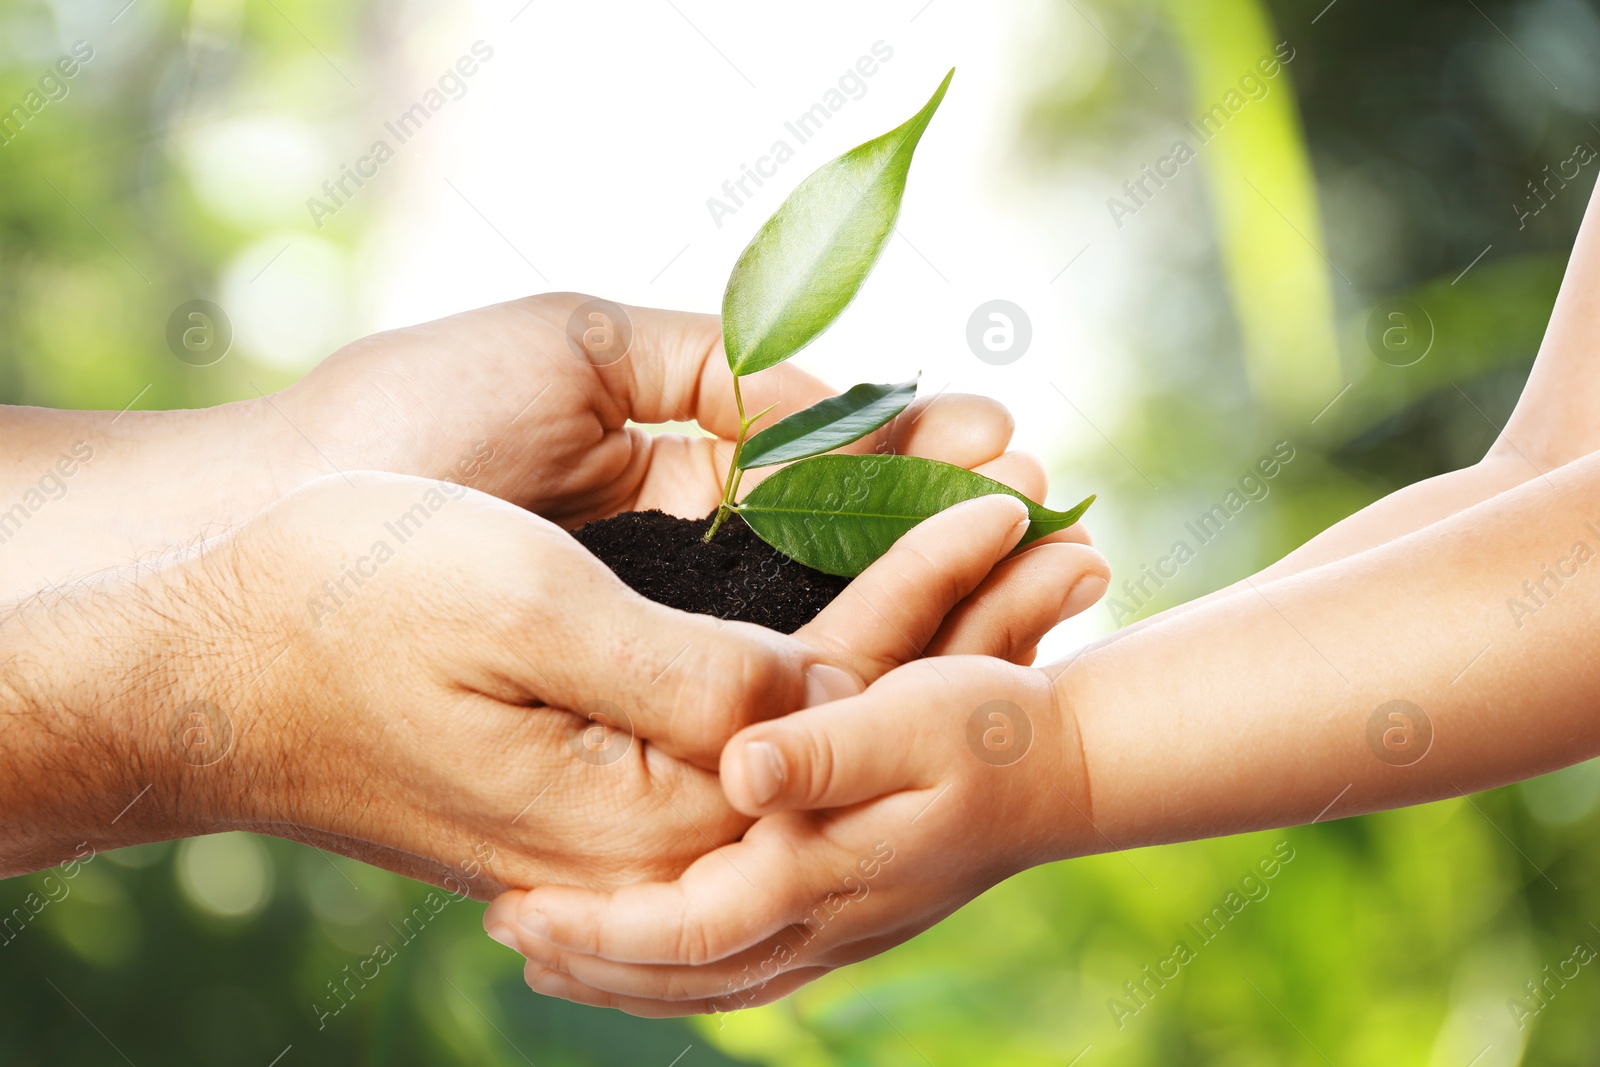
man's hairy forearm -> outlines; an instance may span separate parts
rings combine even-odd
[[[216,663],[192,657],[197,618],[208,618],[219,627],[214,646],[226,635],[226,620],[198,607],[212,598],[188,571],[147,567],[118,569],[5,604],[0,616],[0,782],[0,878],[41,869],[74,856],[85,842],[98,850],[204,832],[227,779],[221,767],[208,776],[207,761],[220,750],[233,726],[220,722],[206,693],[217,684]]]

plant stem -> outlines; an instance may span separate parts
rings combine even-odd
[[[733,390],[739,417],[739,427],[721,499],[712,524],[702,540],[709,543],[727,519],[736,509],[735,497],[740,479],[739,458],[753,420],[746,417],[738,375],[733,378]]]

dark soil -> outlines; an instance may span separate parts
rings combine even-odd
[[[849,583],[846,578],[825,574],[789,559],[760,540],[737,516],[729,518],[710,544],[701,540],[712,518],[684,519],[653,510],[625,513],[590,523],[573,532],[574,537],[607,565],[631,588],[649,599],[673,608],[762,625],[784,633],[792,633],[816,616]]]

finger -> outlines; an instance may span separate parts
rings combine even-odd
[[[914,402],[885,429],[867,439],[868,450],[878,450],[879,444],[896,453],[935,459],[971,469],[998,458],[1004,453],[1014,430],[1014,419],[1005,407],[991,398],[973,395],[943,393]]]
[[[1033,501],[1042,502],[1048,492],[1048,477],[1042,462],[1027,452],[1013,451],[1006,453],[998,458],[973,468],[974,472],[986,476],[1007,486]]]
[[[741,840],[699,858],[677,882],[635,884],[607,892],[561,886],[540,887],[529,892],[520,903],[517,920],[527,933],[571,951],[627,963],[703,965],[726,958],[764,940],[807,911],[811,904],[836,888],[835,870],[848,869],[854,861],[823,835],[807,814],[783,814],[756,826]]]
[[[1042,463],[1030,453],[1013,451],[1006,453],[997,459],[974,468],[974,472],[996,480],[1019,492],[1030,500],[1043,503],[1049,491],[1047,473]],[[1080,521],[1065,530],[1058,531],[1032,543],[1040,544],[1052,541],[1070,541],[1087,545],[1094,544],[1089,529]]]
[[[712,768],[725,740],[745,725],[788,712],[839,691],[843,671],[823,663],[804,643],[758,626],[673,610],[640,597],[566,534],[554,531],[523,560],[505,560],[510,572],[527,583],[518,600],[529,608],[518,625],[494,624],[494,630],[515,639],[502,641],[503,664],[541,700],[584,716],[620,732],[651,739],[667,753]]]
[[[739,413],[732,394],[733,375],[727,365],[719,316],[615,304],[626,322],[592,333],[580,310],[594,298],[578,293],[553,293],[519,302],[518,307],[532,312],[545,329],[556,328],[584,354],[617,408],[605,415],[618,427],[629,419],[645,424],[672,421],[693,421],[718,436],[731,440],[739,430]],[[916,401],[891,423],[846,451],[885,450],[943,460],[970,469],[1002,456],[1012,434],[1015,422],[1004,406],[988,397],[943,393]],[[748,413],[772,406],[765,425],[837,393],[835,389],[787,362],[741,379]],[[629,341],[622,356],[613,351],[619,326],[625,325]],[[594,346],[597,338],[604,342],[604,351]]]
[[[626,963],[575,952],[523,932],[518,939],[518,950],[528,959],[527,975],[557,975],[595,991],[654,1001],[686,1001],[720,999],[756,990],[786,973],[803,969],[821,973],[829,967],[814,958],[827,944],[839,941],[847,925],[844,916],[832,917],[825,904],[819,903],[813,910],[823,915],[822,924],[794,924],[751,947],[702,966]],[[862,910],[857,905],[847,904],[844,909]],[[879,927],[891,916],[876,920]]]
[[[1019,669],[991,658],[965,657],[956,659],[922,660],[892,672],[861,695],[814,707],[742,731],[725,747],[720,766],[723,788],[732,807],[753,817],[785,810],[841,808],[906,790],[909,798],[937,788],[948,776],[954,760],[968,760],[970,739],[963,731],[933,728],[934,714],[955,707],[965,711],[1001,698],[1021,709],[1048,707],[1053,697],[1041,672]]]
[[[486,908],[482,920],[486,934],[499,943],[518,952],[524,952],[523,936],[516,922],[517,912],[525,892],[520,890],[508,890],[492,900]]]
[[[717,1014],[772,1003],[828,972],[831,968],[811,968],[794,970],[740,992],[695,999],[655,999],[616,993],[588,985],[581,981],[530,962],[524,969],[525,980],[534,992],[589,1006],[610,1008],[643,1018],[665,1018],[701,1014]]]
[[[739,429],[739,415],[733,394],[733,377],[723,349],[721,323],[719,316],[616,304],[599,310],[603,318],[621,314],[623,321],[593,332],[581,309],[595,299],[582,294],[562,293],[536,297],[542,316],[551,323],[559,321],[571,344],[583,349],[599,380],[618,406],[606,415],[619,427],[627,418],[644,424],[672,421],[695,422],[720,437],[732,439]],[[826,384],[788,363],[741,379],[747,411],[752,413],[776,404],[768,419],[781,418],[834,394]],[[626,351],[615,351],[616,338],[624,332],[627,337]]]
[[[869,683],[894,667],[920,656],[948,614],[982,583],[996,563],[1007,555],[1024,534],[1029,520],[1024,505],[1013,497],[997,494],[959,503],[913,527],[888,552],[850,583],[828,607],[794,635]]]
[[[1094,542],[1091,533],[1081,520],[1072,526],[1041,538],[1032,544],[1036,545],[1054,542],[1065,542],[1093,546]]]
[[[813,901],[808,909],[767,939],[719,960],[700,965],[626,963],[572,951],[521,931],[517,946],[532,965],[527,974],[554,972],[593,990],[654,1001],[680,1001],[745,997],[789,972],[817,973],[868,958],[920,932],[965,898],[954,894],[943,906],[927,907],[925,878],[903,865],[890,869],[897,852],[882,835],[889,823],[881,804],[840,815],[833,823],[836,840],[852,840],[857,861],[838,881],[835,889]],[[908,907],[907,890],[915,904]]]
[[[1052,628],[1096,603],[1108,588],[1110,571],[1106,559],[1093,548],[1073,543],[1054,542],[1032,546],[998,564],[974,592],[949,615],[925,651],[930,656],[969,654],[995,656],[1018,663]]]
[[[729,742],[722,755],[721,768],[723,790],[734,808],[752,815],[795,808],[815,809],[840,807],[923,785],[927,779],[916,732],[905,716],[914,713],[914,706],[889,703],[869,689],[868,693],[804,710],[759,730],[745,731]]]
[[[856,879],[852,896],[832,894],[816,902],[805,917],[759,943],[714,963],[698,966],[623,963],[569,951],[524,933],[518,944],[529,962],[525,974],[564,977],[591,991],[653,1001],[721,1001],[733,998],[751,1007],[751,997],[789,975],[803,975],[805,981],[879,953],[926,928],[934,920],[923,913],[908,924],[905,905],[892,878],[876,884],[864,877]],[[872,868],[874,879],[883,868]]]

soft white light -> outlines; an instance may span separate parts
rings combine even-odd
[[[269,855],[261,842],[245,833],[229,833],[187,840],[180,844],[176,861],[176,873],[179,886],[187,900],[200,911],[225,918],[246,918],[259,912],[270,898],[272,887],[272,869]]]
[[[996,397],[1017,415],[1016,446],[1046,458],[1058,477],[1049,503],[1065,507],[1095,488],[1070,462],[1075,450],[1104,447],[1097,425],[1114,426],[1122,390],[1117,348],[1093,310],[1106,305],[1130,246],[1084,205],[1103,201],[1074,189],[1040,189],[1015,163],[1017,129],[1029,87],[1021,83],[1019,55],[1039,21],[1039,5],[863,4],[832,0],[797,8],[682,2],[628,5],[625,27],[610,7],[533,4],[475,4],[465,25],[430,24],[402,46],[412,69],[395,77],[415,97],[478,39],[494,50],[462,100],[449,103],[384,169],[387,220],[361,250],[363,305],[377,309],[367,328],[390,328],[540,291],[579,290],[634,304],[715,312],[732,263],[759,225],[810,170],[911,116],[953,65],[957,76],[914,164],[898,232],[855,306],[796,362],[842,387],[858,381],[897,381],[921,370],[926,391],[973,392]],[[998,298],[1019,304],[1032,319],[1032,348],[1016,363],[994,367],[967,347],[967,320],[979,303]],[[788,125],[838,85],[875,47],[892,52],[814,135],[802,142]],[[780,139],[796,153],[729,215],[708,208]],[[1043,658],[1059,655],[1105,626],[1100,613],[1050,637]],[[1106,60],[1085,40],[1072,51],[1089,67]]]

